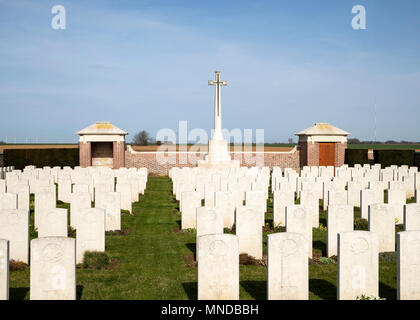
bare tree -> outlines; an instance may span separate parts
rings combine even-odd
[[[138,133],[134,136],[133,141],[132,140],[133,145],[137,145],[144,146],[148,145],[151,141],[152,140],[147,131],[143,130],[142,131]]]

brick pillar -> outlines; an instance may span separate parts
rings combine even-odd
[[[113,167],[114,169],[118,169],[124,167],[125,167],[125,142],[113,142]]]
[[[343,143],[339,142],[335,144],[335,166],[338,167],[339,167],[345,164],[345,151],[347,148],[347,143]]]
[[[89,142],[79,142],[79,165],[84,168],[91,166],[91,143]]]
[[[307,165],[308,161],[308,144],[307,142],[299,141],[299,162],[300,168]]]

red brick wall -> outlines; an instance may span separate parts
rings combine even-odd
[[[118,169],[122,167],[125,167],[125,142],[113,142],[113,167],[114,169]]]
[[[347,143],[336,143],[335,148],[335,166],[338,167],[339,167],[345,164],[345,151],[347,147]]]
[[[86,167],[91,166],[91,143],[89,142],[85,143],[81,142],[79,144],[79,165],[82,167]]]
[[[303,141],[299,141],[300,157],[300,167],[307,166],[318,166],[319,164],[319,143],[315,143]]]
[[[143,167],[147,168],[149,173],[160,175],[167,175],[170,168],[175,167],[193,167],[197,166],[197,160],[201,160],[204,159],[205,153],[179,153],[171,154],[174,163],[159,164],[157,160],[157,152],[132,153],[126,149],[125,156],[125,164],[127,168],[134,167],[139,168]],[[255,160],[259,157],[263,157],[263,165],[271,167],[276,166],[284,168],[292,168],[299,171],[299,151],[292,153],[281,153],[267,152],[262,155],[254,153],[249,154],[237,153],[231,153],[231,154],[235,160],[240,160],[242,166],[252,167],[256,165]]]

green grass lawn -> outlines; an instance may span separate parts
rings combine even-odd
[[[172,195],[172,184],[168,177],[149,177],[145,195],[139,195],[139,201],[133,204],[134,215],[122,213],[122,229],[131,229],[130,234],[123,236],[106,236],[106,251],[112,259],[119,259],[119,267],[115,269],[99,270],[77,269],[77,299],[197,299],[197,266],[185,266],[184,257],[192,257],[195,252],[195,232],[179,232],[181,220],[178,203]],[[310,299],[336,299],[336,264],[311,264],[309,266],[309,277]],[[266,287],[267,271],[265,266],[240,265],[240,299],[266,299]],[[380,296],[389,299],[396,299],[396,269],[395,258],[391,262],[380,262]],[[10,299],[29,299],[29,267],[23,271],[12,271],[10,275]],[[325,256],[326,246],[326,230],[322,227],[313,231],[314,257]],[[266,217],[267,226],[272,226],[272,199],[270,195]],[[320,226],[326,226],[325,212],[320,212]],[[31,239],[37,236],[33,228],[33,208],[31,214]],[[267,232],[264,232],[264,255],[266,252]],[[68,208],[69,204],[60,204],[57,206]],[[356,211],[355,216],[360,218],[360,213]]]

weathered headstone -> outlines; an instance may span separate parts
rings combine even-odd
[[[369,231],[375,233],[378,238],[379,252],[391,252],[395,251],[395,219],[393,214],[391,205],[385,204],[374,204],[369,206]]]
[[[404,207],[404,230],[407,231],[412,231],[416,230],[420,231],[420,204],[414,203],[410,203],[412,204],[406,204]]]
[[[198,259],[199,244],[198,240],[200,236],[211,234],[223,234],[223,218],[220,211],[217,207],[198,207],[196,210],[196,221],[197,225],[196,230],[196,256]]]
[[[286,232],[294,232],[299,233],[304,235],[308,243],[308,254],[309,258],[312,258],[312,217],[305,207],[301,205],[286,206]]]
[[[58,179],[58,192],[57,199],[66,203],[70,203],[70,198],[72,187],[72,183],[70,179],[62,178],[64,179]]]
[[[234,235],[224,234],[213,234],[199,237],[198,268],[198,300],[239,300],[239,264],[238,237]]]
[[[308,269],[308,243],[306,237],[299,233],[285,232],[267,235],[267,248],[268,252],[267,263],[267,296],[268,300],[307,300],[309,292]]]
[[[247,206],[236,207],[236,233],[238,237],[239,245],[239,254],[245,253],[257,259],[262,259],[263,243],[262,234],[261,217],[261,213],[259,208]]]
[[[405,192],[404,190],[396,189],[391,189],[393,190],[388,190],[388,204],[394,205],[394,206],[398,207],[395,218],[397,218],[399,222],[399,223],[403,223],[404,215],[404,206],[406,203],[406,197]]]
[[[30,282],[30,300],[76,300],[76,271],[75,262],[76,240],[72,238],[62,237],[45,237],[31,240],[31,259]]]
[[[375,203],[375,193],[374,191],[369,189],[364,189],[366,190],[361,190],[361,209],[360,207],[361,214],[361,218],[366,219],[368,219],[368,215],[369,205],[371,205]]]
[[[265,222],[265,213],[266,199],[263,192],[261,191],[254,190],[252,191],[247,191],[246,194],[246,206],[250,206],[253,207],[258,208],[261,218],[261,223],[260,221],[261,226],[264,226]]]
[[[306,212],[310,214],[312,218],[312,227],[314,228],[318,228],[319,226],[319,200],[316,194],[310,190],[302,190],[301,193],[300,205],[304,206],[306,208]]]
[[[56,208],[56,193],[53,191],[40,191],[35,194],[35,203],[34,218],[34,222],[35,228],[39,228],[38,227],[39,222],[48,210]]]
[[[275,191],[273,197],[273,222],[275,227],[280,226],[285,226],[286,224],[286,207],[290,205],[293,205],[295,200],[294,197],[294,191],[290,190],[278,190],[280,191]]]
[[[45,213],[38,223],[38,238],[47,237],[67,237],[68,230],[67,225],[67,218],[68,216],[67,209],[61,208],[56,208],[46,211]]]
[[[5,239],[0,239],[0,300],[8,300],[9,298],[9,241]]]
[[[95,205],[95,208],[100,208],[105,209],[105,231],[121,230],[121,194],[117,192],[109,192],[107,193],[102,193],[98,194]]]
[[[420,231],[405,231],[397,233],[397,300],[420,300]]]
[[[196,228],[196,216],[197,208],[201,207],[201,197],[199,192],[193,191],[182,192],[181,198],[182,196],[181,215],[181,229],[185,230],[191,228]]]
[[[12,193],[17,194],[17,208],[20,209],[28,211],[30,210],[30,200],[29,185],[25,184],[16,184],[10,186],[8,191]]]
[[[86,209],[81,212],[80,219],[78,222],[78,226],[76,240],[76,263],[82,263],[85,251],[94,251],[105,252],[105,210],[100,208],[89,208],[91,209]]]
[[[11,193],[0,193],[0,210],[17,209],[18,203],[17,198],[17,194]]]
[[[337,287],[337,296],[338,300],[354,300],[362,295],[369,296],[378,297],[379,291],[379,281],[378,276],[379,272],[378,255],[378,240],[375,233],[366,231],[353,231],[349,232],[343,232],[338,234]]]
[[[223,226],[227,228],[231,229],[233,225],[235,222],[235,201],[234,194],[231,192],[225,192],[219,191],[221,192],[216,192],[215,197],[215,204],[217,208],[221,211],[221,214],[223,218]]]
[[[24,210],[16,209],[11,210],[4,210],[0,211],[0,238],[9,240],[10,252],[9,254],[10,258],[16,261],[20,261],[25,263],[29,263],[29,212]]]
[[[121,195],[121,209],[129,211],[130,215],[132,212],[131,192],[131,184],[127,183],[117,183],[116,186],[116,192],[120,193]]]
[[[349,205],[329,205],[327,211],[327,257],[337,255],[337,234],[341,232],[353,231],[354,218],[353,207]]]
[[[80,215],[83,210],[91,208],[91,197],[90,193],[84,192],[80,192],[76,193],[72,193],[71,195],[70,206],[70,226],[75,229],[77,229],[78,221],[79,218],[80,220]]]

